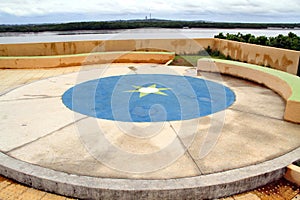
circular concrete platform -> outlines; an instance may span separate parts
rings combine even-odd
[[[217,198],[252,189],[280,178],[284,174],[285,166],[300,158],[300,126],[282,120],[284,105],[284,101],[276,94],[270,90],[253,83],[231,77],[205,73],[197,76],[193,68],[152,65],[117,65],[99,66],[99,69],[89,70],[55,77],[35,82],[13,90],[0,96],[1,114],[0,153],[0,173],[8,177],[36,188],[68,196],[91,199],[108,198],[135,198],[154,199],[161,198],[172,199]],[[159,74],[191,76],[224,84],[235,92],[236,100],[228,109],[206,116],[182,121],[148,122],[122,122],[91,117],[72,111],[63,104],[62,95],[70,88],[84,82],[105,77],[133,74]]]

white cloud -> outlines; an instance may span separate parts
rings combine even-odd
[[[228,15],[253,15],[281,17],[284,16],[289,17],[294,15],[295,17],[300,16],[299,12],[300,8],[300,0],[279,1],[253,0],[226,0],[228,1],[218,0],[211,1],[205,0],[184,0],[150,0],[146,1],[138,0],[88,0],[90,1],[82,0],[21,0],[0,0],[0,14],[2,13],[14,16],[23,17],[41,16],[61,13],[84,14],[111,15],[129,15],[127,14],[146,15],[150,13],[159,16],[180,16],[184,15],[199,16]]]

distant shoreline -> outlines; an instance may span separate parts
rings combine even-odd
[[[127,29],[105,30],[77,30],[70,31],[28,32],[0,32],[0,44],[34,43],[43,42],[57,42],[76,41],[109,40],[117,40],[140,39],[168,39],[191,38],[189,39],[198,38],[212,38],[222,32],[225,36],[227,33],[232,34],[237,34],[239,33],[244,35],[248,34],[252,34],[256,37],[261,36],[271,37],[275,37],[281,34],[285,36],[292,32],[300,36],[300,29],[246,29],[248,28],[240,29],[236,28],[232,29],[204,28],[188,28],[190,29],[176,28],[172,29],[168,28],[140,28],[136,29]]]
[[[128,20],[110,21],[88,22],[56,23],[58,24],[38,24],[16,25],[0,25],[0,33],[11,32],[18,32],[23,33],[34,32],[73,31],[83,31],[118,30],[127,29],[150,28],[178,28],[182,29],[199,28],[205,28],[236,29],[279,29],[300,30],[300,23],[233,23],[223,22],[225,23],[217,22],[193,21],[177,21],[154,19],[150,20]]]

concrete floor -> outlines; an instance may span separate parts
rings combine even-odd
[[[114,163],[103,164],[93,157],[88,150],[82,143],[82,135],[78,134],[78,128],[82,127],[92,119],[74,114],[62,105],[60,97],[63,92],[73,85],[93,77],[132,73],[153,73],[157,71],[164,73],[191,75],[196,75],[193,68],[138,65],[123,66],[125,64],[116,64],[103,71],[105,66],[89,66],[78,74],[72,74],[43,80],[12,91],[0,97],[2,121],[1,125],[0,150],[15,158],[41,166],[70,173],[100,177],[130,178],[139,179],[162,179],[194,176],[214,173],[256,164],[275,158],[300,147],[300,126],[282,120],[284,105],[284,101],[276,94],[270,90],[253,83],[226,76],[211,74],[200,74],[204,78],[220,82],[234,90],[237,99],[235,103],[224,112],[198,119],[188,120],[184,122],[174,121],[152,126],[152,130],[157,131],[156,135],[149,140],[139,140],[132,136],[137,130],[141,131],[145,134],[149,134],[144,127],[150,127],[147,123],[138,124],[120,123],[105,120],[93,119],[103,131],[106,137],[113,144],[129,152],[143,154],[162,150],[173,141],[174,146],[172,150],[178,151],[179,156],[164,163],[154,159],[149,160],[139,159],[139,168],[122,168],[124,160],[119,160]],[[1,85],[1,92],[13,87],[49,77],[79,71],[78,67],[70,68],[46,70],[4,70],[0,71]],[[151,166],[147,171],[143,171],[145,164],[161,168],[152,171]],[[219,130],[211,130],[211,122],[220,124]],[[136,170],[141,173],[131,173],[131,170]],[[86,134],[94,131],[85,129]],[[73,124],[74,119],[81,120]]]

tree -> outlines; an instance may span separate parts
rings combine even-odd
[[[267,46],[277,47],[278,48],[282,48],[300,51],[300,37],[298,36],[294,33],[290,32],[287,36],[280,34],[278,36],[274,37],[259,36],[255,37],[254,35],[250,34],[243,35],[242,33],[232,34],[227,33],[225,37],[223,33],[220,33],[217,35],[213,37],[217,38],[226,39],[236,41],[249,43]]]

